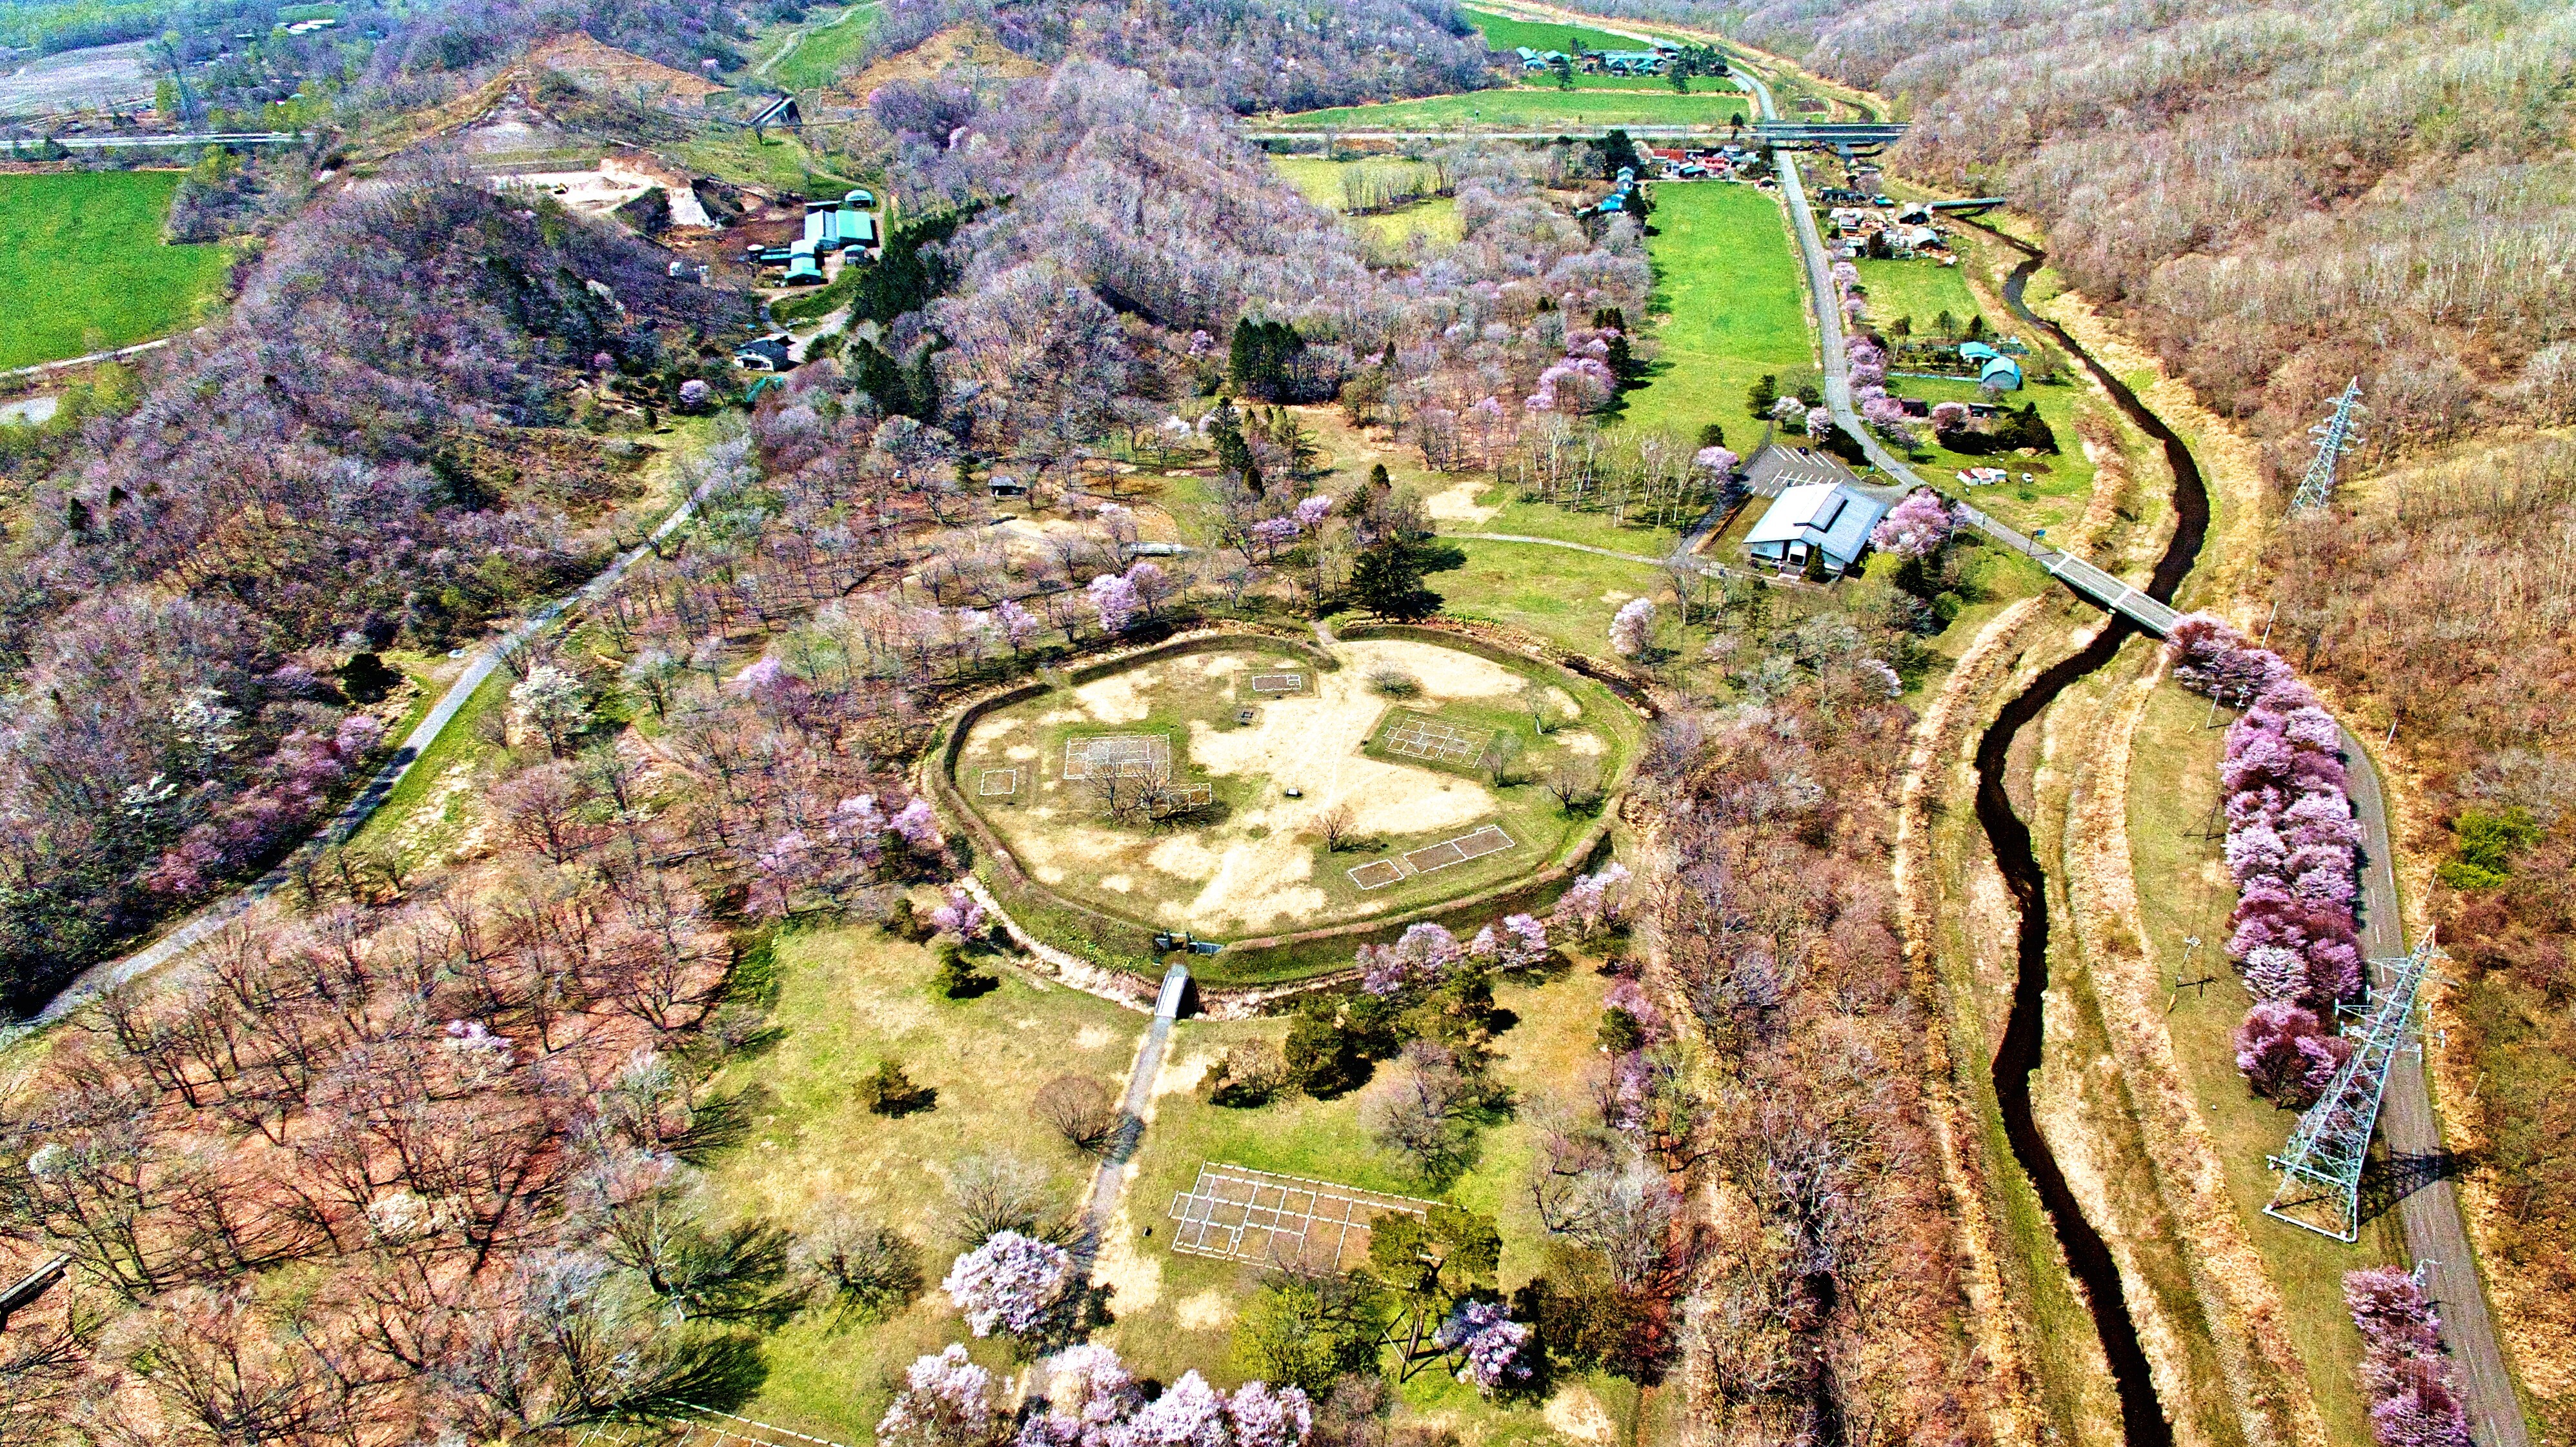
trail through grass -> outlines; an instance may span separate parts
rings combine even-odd
[[[182,174],[173,170],[0,176],[0,310],[0,369],[23,366],[141,342],[174,332],[219,305],[233,248],[224,244],[168,245],[160,237]]]
[[[767,78],[783,88],[799,91],[831,86],[854,61],[877,17],[878,6],[872,2],[849,7],[836,17],[810,25],[784,58],[768,68]]]

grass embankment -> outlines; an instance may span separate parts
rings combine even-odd
[[[1721,82],[1695,78],[1692,94],[1675,94],[1666,82],[1661,90],[1586,88],[1564,91],[1538,86],[1512,86],[1426,98],[1285,114],[1266,123],[1292,129],[1395,130],[1546,130],[1557,127],[1630,126],[1726,126],[1734,116],[1751,120],[1752,99]]]
[[[1143,936],[1166,926],[1236,940],[1385,916],[1502,887],[1560,860],[1595,829],[1595,814],[1565,809],[1544,783],[1559,765],[1594,769],[1605,786],[1615,781],[1634,747],[1634,714],[1594,683],[1524,659],[1505,662],[1413,640],[1365,640],[1340,647],[1340,669],[1314,676],[1312,662],[1290,652],[1248,647],[1159,659],[987,715],[959,753],[960,790],[1046,891],[1139,927],[1123,945],[1096,925],[1050,941],[1082,953],[1143,953]],[[1161,737],[1175,786],[1206,788],[1211,800],[1200,814],[1159,821],[1115,819],[1091,782],[1066,776],[1068,747],[1098,736]],[[1458,758],[1414,760],[1387,746],[1385,731],[1404,714],[1419,714],[1459,740]],[[1397,859],[1492,824],[1508,835],[1508,846],[1471,860]],[[1285,670],[1305,673],[1307,694],[1263,697],[1248,688],[1252,676]],[[1415,691],[1382,696],[1366,680],[1383,667],[1415,677]],[[1318,821],[1339,808],[1353,837],[1332,849]],[[1551,728],[1539,734],[1523,701],[1527,690],[1542,691]],[[1052,937],[1067,935],[1043,917],[1021,922]],[[1498,779],[1491,762],[1509,754],[1509,772]]]
[[[856,59],[877,14],[878,6],[873,1],[852,5],[833,18],[808,25],[784,56],[767,67],[764,78],[783,88],[799,92],[831,86]]]
[[[1016,1369],[1003,1342],[974,1339],[937,1283],[960,1246],[948,1236],[948,1176],[963,1160],[984,1155],[1011,1157],[1045,1169],[1069,1210],[1089,1181],[1088,1164],[1031,1120],[1031,1102],[1039,1087],[1062,1074],[1085,1074],[1121,1090],[1146,1019],[1100,999],[1003,972],[993,991],[967,1001],[942,998],[930,987],[935,963],[929,950],[864,926],[785,933],[775,945],[775,1044],[725,1066],[707,1092],[743,1100],[745,1139],[710,1165],[710,1189],[719,1212],[757,1213],[799,1229],[835,1202],[904,1234],[918,1249],[929,1289],[892,1319],[835,1326],[808,1313],[764,1339],[770,1377],[745,1415],[833,1441],[867,1444],[908,1362],[958,1340],[1002,1376]],[[869,1113],[854,1094],[857,1083],[889,1058],[937,1095],[931,1109],[892,1118]]]
[[[1506,1292],[1538,1272],[1544,1236],[1526,1190],[1541,1133],[1536,1122],[1550,1105],[1578,1108],[1607,984],[1588,959],[1546,979],[1498,983],[1495,1000],[1509,1023],[1497,1039],[1493,1075],[1519,1103],[1506,1118],[1481,1130],[1470,1167],[1445,1189],[1423,1180],[1370,1140],[1362,1124],[1362,1092],[1320,1101],[1291,1093],[1258,1110],[1226,1109],[1211,1104],[1202,1083],[1210,1064],[1230,1045],[1285,1036],[1285,1020],[1185,1021],[1176,1027],[1123,1208],[1104,1240],[1102,1277],[1116,1286],[1117,1323],[1104,1338],[1140,1371],[1171,1380],[1192,1367],[1229,1386],[1245,1375],[1231,1348],[1236,1317],[1258,1289],[1261,1272],[1251,1265],[1171,1252],[1169,1207],[1205,1163],[1226,1163],[1395,1194],[1442,1199],[1497,1217],[1504,1245],[1500,1279]],[[1534,1404],[1498,1407],[1435,1368],[1399,1387],[1401,1425],[1409,1419],[1448,1428],[1465,1441],[1489,1444],[1562,1442],[1546,1416],[1586,1415],[1597,1404],[1627,1442],[1636,1404],[1634,1388],[1599,1375],[1573,1381],[1556,1413],[1543,1415]]]
[[[2361,1343],[2342,1307],[2341,1275],[2350,1269],[2405,1260],[2393,1213],[2368,1222],[2358,1245],[2346,1246],[2260,1215],[2277,1182],[2264,1159],[2284,1142],[2297,1117],[2252,1095],[2233,1063],[2232,1033],[2251,1001],[2222,951],[2236,892],[2224,868],[2217,768],[2229,716],[2168,682],[2159,687],[2141,722],[2132,761],[2128,830],[2148,949],[2175,987],[2167,1023],[2187,1085],[2218,1150],[2229,1196],[2280,1297],[2287,1322],[2332,1442],[2370,1441],[2367,1405],[2356,1382]]]
[[[186,327],[220,304],[233,248],[225,244],[169,245],[160,239],[182,173],[173,170],[0,176],[0,299],[0,370],[143,342]]]
[[[1669,426],[1694,434],[1703,422],[1721,421],[1732,440],[1758,438],[1760,423],[1747,414],[1745,398],[1759,377],[1815,367],[1815,346],[1806,314],[1804,288],[1786,218],[1774,196],[1749,186],[1716,182],[1656,186],[1648,249],[1655,268],[1657,291],[1650,305],[1659,322],[1653,336],[1661,349],[1647,385],[1627,395],[1623,420],[1639,426]]]

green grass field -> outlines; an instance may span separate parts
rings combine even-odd
[[[1361,1122],[1365,1090],[1325,1101],[1290,1093],[1257,1110],[1217,1108],[1200,1085],[1209,1064],[1228,1047],[1253,1039],[1279,1040],[1285,1021],[1188,1022],[1175,1027],[1152,1116],[1121,1211],[1103,1244],[1103,1275],[1117,1285],[1116,1323],[1103,1338],[1140,1371],[1170,1380],[1192,1367],[1228,1386],[1246,1375],[1232,1352],[1235,1319],[1260,1286],[1257,1267],[1170,1251],[1170,1202],[1193,1184],[1202,1163],[1227,1163],[1402,1195],[1440,1198],[1497,1217],[1504,1245],[1500,1279],[1507,1290],[1538,1272],[1544,1235],[1526,1189],[1547,1108],[1580,1109],[1583,1072],[1599,1060],[1593,1041],[1607,984],[1587,958],[1542,982],[1498,982],[1495,1001],[1512,1022],[1497,1039],[1494,1075],[1521,1102],[1509,1117],[1480,1131],[1473,1164],[1444,1190],[1434,1188],[1370,1140]],[[1397,1388],[1400,1423],[1437,1424],[1482,1447],[1564,1442],[1533,1403],[1497,1405],[1434,1369]],[[1560,1391],[1589,1394],[1614,1422],[1624,1423],[1636,1405],[1634,1390],[1597,1375],[1562,1384]]]
[[[839,79],[843,68],[853,63],[875,19],[877,7],[874,3],[853,5],[832,19],[809,26],[784,59],[770,67],[765,78],[784,88],[799,91],[827,87]]]
[[[1925,258],[1906,260],[1862,260],[1856,263],[1868,300],[1868,316],[1878,326],[1885,327],[1902,318],[1910,319],[1913,335],[1918,339],[1932,335],[1934,319],[1947,310],[1960,328],[1982,313],[1959,268]]]
[[[1039,1087],[1061,1074],[1080,1074],[1123,1086],[1145,1018],[1095,997],[1003,973],[997,988],[975,999],[946,1000],[931,989],[931,951],[868,927],[844,926],[786,934],[777,943],[776,1045],[727,1065],[710,1085],[719,1094],[747,1091],[749,1138],[711,1164],[709,1187],[718,1214],[759,1213],[793,1229],[807,1227],[817,1206],[834,1200],[905,1235],[918,1249],[930,1289],[891,1320],[837,1326],[809,1312],[765,1338],[770,1377],[746,1415],[839,1442],[867,1444],[906,1363],[953,1341],[967,1342],[978,1359],[1007,1375],[1010,1351],[1000,1340],[975,1340],[936,1284],[960,1247],[947,1236],[947,1174],[971,1155],[1013,1156],[1048,1172],[1057,1197],[1070,1209],[1089,1178],[1086,1164],[1059,1139],[1032,1129],[1029,1106]],[[931,1109],[896,1118],[872,1115],[854,1097],[856,1083],[889,1058],[938,1095]]]
[[[1295,113],[1277,117],[1277,124],[1298,129],[1545,129],[1556,126],[1683,125],[1723,127],[1733,115],[1750,118],[1750,100],[1733,91],[1678,95],[1669,90],[1581,89],[1567,92],[1532,86],[1515,86],[1410,100]]]
[[[1522,45],[1539,51],[1560,50],[1573,54],[1585,50],[1634,50],[1644,48],[1637,38],[1585,27],[1523,20],[1460,6],[1459,14],[1485,36],[1489,48],[1509,53]]]
[[[1658,566],[1526,543],[1462,540],[1456,544],[1467,556],[1465,567],[1428,576],[1425,584],[1443,596],[1445,616],[1496,623],[1525,630],[1571,651],[1598,657],[1608,657],[1607,627],[1620,606],[1635,596],[1661,600],[1670,593],[1670,582]]]
[[[1280,175],[1318,206],[1342,213],[1354,197],[1347,179],[1355,174],[1371,178],[1408,179],[1429,169],[1424,163],[1396,158],[1333,160],[1316,157],[1276,157],[1272,163]],[[1402,245],[1416,232],[1433,241],[1454,242],[1463,234],[1452,197],[1431,197],[1393,210],[1360,216],[1346,216],[1346,223],[1382,245]]]
[[[1696,183],[1654,187],[1649,250],[1657,271],[1656,313],[1666,318],[1655,334],[1662,351],[1649,385],[1627,394],[1625,420],[1634,425],[1671,427],[1693,432],[1705,421],[1722,421],[1731,436],[1758,437],[1759,425],[1746,414],[1745,395],[1760,376],[1816,365],[1802,286],[1784,216],[1773,196],[1746,185]]]
[[[0,176],[0,298],[0,368],[18,367],[146,341],[186,327],[220,303],[232,248],[219,244],[173,246],[160,238],[181,173],[171,171]]]

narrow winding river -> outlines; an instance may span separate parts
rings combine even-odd
[[[2004,1035],[1993,1063],[1993,1081],[2010,1145],[2045,1206],[2074,1274],[2084,1288],[2120,1399],[2127,1447],[2169,1447],[2174,1438],[2158,1399],[2112,1256],[2099,1232],[2086,1220],[2032,1114],[2031,1083],[2043,1057],[2043,1001],[2048,982],[2049,922],[2043,872],[2033,850],[2031,830],[2015,810],[2006,787],[2007,762],[2016,735],[2073,684],[2108,664],[2136,627],[2116,614],[2088,647],[2048,668],[2006,705],[1978,743],[1975,809],[2020,912],[2015,989]],[[2023,300],[2027,280],[2046,260],[2044,253],[1983,227],[2026,254],[2003,288],[2007,306],[2022,323],[2044,333],[2083,365],[2139,428],[2162,444],[2174,478],[2175,531],[2146,588],[2156,600],[2169,603],[2201,550],[2210,518],[2204,478],[2186,445],[2118,379],[2055,325],[2029,311]]]

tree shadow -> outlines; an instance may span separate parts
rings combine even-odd
[[[717,1153],[742,1142],[750,1136],[754,1119],[772,1102],[767,1087],[755,1084],[729,1094],[713,1096],[691,1107],[689,1127],[663,1144],[679,1159],[698,1166]]]

